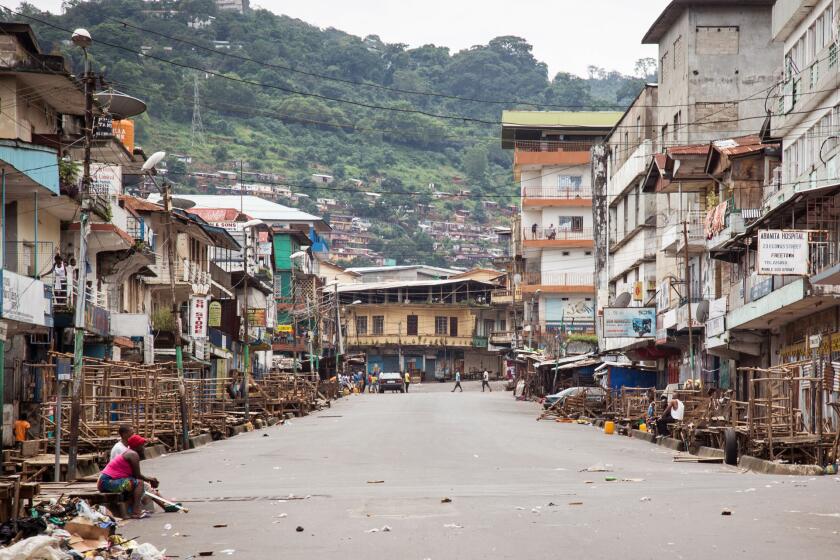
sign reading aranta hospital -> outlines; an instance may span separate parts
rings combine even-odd
[[[757,274],[762,275],[796,275],[800,276],[808,274],[809,238],[808,232],[793,230],[759,230],[758,235],[758,251]]]

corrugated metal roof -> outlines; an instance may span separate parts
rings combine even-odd
[[[186,210],[190,213],[201,216],[205,220],[212,223],[215,222],[234,222],[241,214],[238,209],[230,208],[199,208],[195,207]]]
[[[321,224],[326,228],[330,228],[321,217],[315,216],[294,208],[289,207],[255,196],[249,195],[241,197],[237,195],[187,195],[179,194],[174,197],[191,201],[196,204],[195,209],[220,208],[241,208],[244,213],[254,218],[269,222],[303,222],[315,224]],[[161,199],[159,194],[151,194],[148,199],[154,203]]]
[[[495,287],[495,284],[473,279],[445,279],[443,280],[398,281],[382,282],[358,283],[339,285],[338,290],[339,293],[381,290],[409,287],[440,286],[461,283],[473,283],[480,284],[489,288]]]

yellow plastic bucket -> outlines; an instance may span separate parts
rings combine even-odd
[[[614,434],[615,430],[615,425],[613,421],[606,421],[604,425],[604,432],[606,435],[610,435]]]
[[[639,430],[642,432],[646,433],[648,432],[647,425],[644,423],[642,423],[641,425],[640,423]]]

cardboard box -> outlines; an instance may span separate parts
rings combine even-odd
[[[87,519],[77,516],[66,523],[64,529],[72,535],[77,535],[83,539],[88,540],[95,540],[108,539],[112,533],[114,528],[113,526],[103,528]]]

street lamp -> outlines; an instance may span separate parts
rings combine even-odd
[[[91,177],[90,172],[93,119],[93,81],[87,49],[92,45],[92,38],[89,32],[81,27],[72,33],[72,42],[84,52],[84,95],[85,99],[84,128],[84,156],[81,200],[82,204],[80,216],[79,268],[76,306],[74,318],[74,358],[71,394],[70,426],[67,473],[67,480],[74,480],[77,473],[77,459],[81,412],[81,405],[85,314],[86,300],[86,278],[87,246],[86,231],[89,226],[90,203],[86,198],[90,192]],[[60,450],[57,446],[56,451],[58,460]],[[60,438],[60,424],[56,430]]]

